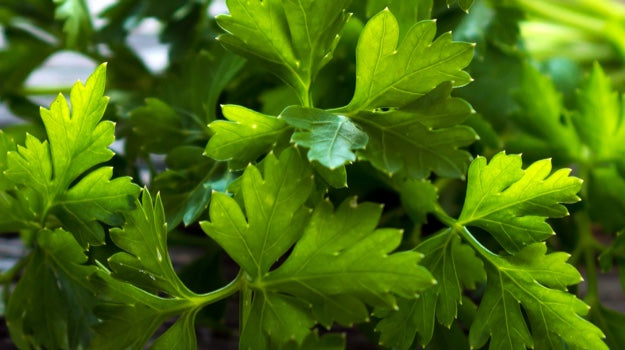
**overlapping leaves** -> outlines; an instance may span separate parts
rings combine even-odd
[[[165,321],[174,316],[179,316],[178,320],[152,344],[152,349],[165,349],[173,345],[180,346],[184,345],[186,350],[196,348],[196,343],[194,327],[195,315],[201,307],[190,301],[197,296],[182,283],[173,268],[167,248],[167,227],[162,201],[158,195],[154,201],[148,191],[144,189],[141,202],[136,202],[136,208],[125,215],[126,221],[122,229],[111,229],[111,237],[114,243],[123,250],[108,258],[112,273],[98,271],[94,278],[103,302],[97,306],[96,313],[103,322],[95,327],[97,334],[90,346],[95,349],[139,348],[144,346],[153,334]],[[158,293],[165,293],[164,298]]]
[[[202,227],[209,236],[218,242],[249,276],[250,282],[249,316],[243,319],[242,348],[267,348],[273,343],[276,347],[292,338],[301,343],[316,322],[330,327],[335,321],[345,325],[369,319],[366,304],[390,308],[395,305],[395,295],[414,299],[415,293],[431,285],[434,280],[428,272],[417,264],[421,255],[414,252],[389,254],[401,242],[401,231],[388,229],[375,229],[381,214],[381,207],[373,204],[358,204],[353,200],[345,202],[335,211],[330,203],[323,201],[314,209],[311,218],[310,211],[304,205],[313,185],[310,169],[295,150],[287,149],[277,158],[271,153],[262,162],[263,175],[257,167],[249,166],[244,173],[240,187],[245,215],[235,199],[216,193],[210,206],[210,222],[202,222]],[[269,269],[295,243],[293,251],[282,265],[274,270]]]
[[[41,108],[41,116],[45,126],[48,139],[42,142],[33,136],[27,134],[25,146],[18,146],[16,151],[8,151],[4,176],[16,186],[18,201],[27,202],[30,210],[35,216],[34,220],[43,223],[49,219],[48,215],[52,214],[73,234],[82,246],[103,244],[104,240],[104,232],[98,221],[113,225],[122,223],[120,211],[131,208],[132,199],[138,192],[138,187],[132,183],[128,177],[112,179],[112,168],[100,167],[88,173],[84,172],[113,157],[113,152],[107,148],[114,140],[114,123],[101,120],[109,98],[103,96],[105,84],[106,65],[101,65],[89,78],[84,86],[79,81],[72,89],[70,98],[72,107],[71,114],[68,104],[61,94],[55,99],[49,110]]]
[[[520,156],[498,153],[488,164],[485,158],[479,157],[472,163],[469,170],[466,200],[458,222],[450,218],[443,219],[451,228],[426,240],[416,248],[428,254],[423,263],[441,283],[423,294],[422,300],[400,303],[399,311],[379,314],[384,318],[377,326],[384,343],[404,349],[409,348],[414,341],[413,332],[419,332],[421,344],[426,344],[431,340],[435,317],[442,325],[450,326],[455,317],[463,288],[471,289],[484,280],[484,266],[486,273],[486,288],[470,330],[469,342],[473,348],[483,347],[490,338],[490,349],[523,349],[527,347],[561,348],[565,342],[569,348],[605,348],[602,331],[579,316],[587,315],[589,307],[566,290],[567,286],[579,283],[582,277],[573,266],[566,264],[569,255],[565,253],[546,254],[546,244],[541,241],[552,235],[552,229],[544,220],[550,217],[560,217],[568,213],[562,203],[573,203],[580,199],[575,195],[581,189],[581,180],[569,176],[568,168],[551,173],[550,160],[537,161],[523,170]],[[479,242],[466,226],[477,226],[488,231],[511,255],[495,255]],[[400,324],[406,324],[411,331],[401,335],[394,330]],[[460,236],[467,244],[461,243]]]

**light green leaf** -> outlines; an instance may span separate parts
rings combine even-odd
[[[138,187],[132,183],[129,177],[118,178],[111,180],[113,168],[109,167],[102,167],[88,174],[75,185],[58,197],[53,212],[64,223],[68,230],[74,234],[81,245],[94,242],[104,241],[104,230],[95,220],[111,225],[121,225],[123,221],[122,212],[129,209],[129,205],[138,191]]]
[[[434,21],[423,21],[412,26],[398,47],[399,29],[397,21],[387,8],[369,20],[362,32],[357,46],[356,67],[356,89],[352,100],[346,108],[348,110],[372,110],[378,108],[399,108],[424,95],[443,82],[451,81],[454,86],[461,86],[470,82],[470,76],[461,70],[468,65],[473,56],[473,45],[468,43],[452,42],[450,33],[442,34],[432,42],[436,33],[436,25]]]
[[[214,159],[224,161],[229,161],[229,166],[234,169],[240,169],[270,150],[277,143],[280,138],[289,128],[285,122],[272,116],[265,115],[243,107],[234,105],[226,105],[221,108],[228,121],[219,120],[212,122],[209,126],[214,133],[206,147],[205,154]]]
[[[102,64],[88,79],[85,85],[78,82],[72,87],[70,100],[72,108],[71,115],[67,101],[60,95],[53,101],[49,110],[41,108],[41,116],[49,140],[41,142],[33,136],[27,134],[25,146],[18,146],[17,151],[10,151],[7,156],[7,169],[4,173],[7,178],[18,186],[18,194],[29,206],[40,223],[45,222],[50,214],[54,214],[66,228],[70,229],[83,247],[104,243],[104,232],[97,221],[115,225],[120,222],[118,213],[131,208],[133,199],[139,191],[138,187],[130,182],[130,178],[120,178],[110,181],[113,169],[101,168],[85,175],[84,172],[111,158],[114,153],[107,148],[114,140],[114,124],[109,121],[101,121],[108,102],[108,97],[103,96],[106,78],[106,65]],[[80,176],[84,177],[74,184]]]
[[[458,223],[462,225],[475,226],[485,229],[510,253],[517,252],[528,244],[544,240],[554,234],[552,228],[545,222],[545,218],[556,218],[568,215],[568,211],[561,203],[574,203],[580,200],[576,194],[581,188],[582,180],[569,176],[570,169],[561,169],[551,174],[551,163],[549,159],[537,161],[523,171],[520,155],[507,155],[503,152],[494,156],[488,164],[486,158],[479,157],[473,161],[469,169],[466,198]]]
[[[309,302],[316,319],[325,326],[330,327],[335,320],[344,325],[368,320],[365,304],[390,308],[396,305],[395,296],[414,298],[417,293],[432,285],[434,280],[427,270],[418,265],[421,255],[415,252],[402,252],[390,254],[401,242],[401,231],[393,229],[376,229],[382,210],[381,206],[371,203],[357,204],[353,198],[345,201],[335,212],[330,202],[322,201],[316,208],[311,219],[302,236],[285,262],[263,279],[263,284],[268,290],[293,295]]]
[[[355,161],[356,155],[352,150],[365,148],[369,137],[346,117],[321,110],[296,106],[292,106],[287,108],[278,116],[294,128],[306,130],[293,133],[291,141],[301,146],[309,148],[308,157],[309,161],[317,161],[330,169],[334,169],[347,163]]]
[[[563,340],[570,349],[608,349],[602,340],[604,336],[600,329],[579,316],[588,314],[589,306],[566,291],[566,286],[578,283],[583,279],[573,266],[566,264],[569,255],[565,253],[554,253],[546,255],[547,247],[543,242],[526,246],[514,256],[504,258],[493,255],[489,256],[486,266],[487,274],[487,286],[476,316],[470,330],[469,340],[472,348],[480,348],[490,339],[490,349],[525,349],[531,347],[550,349],[564,348]],[[525,314],[532,331],[531,335],[525,319]]]
[[[432,171],[440,176],[462,178],[472,156],[466,151],[457,148],[469,145],[477,139],[475,132],[469,127],[460,125],[472,112],[471,106],[462,99],[450,97],[451,84],[445,83],[399,110],[364,112],[349,116],[369,135],[369,141],[366,149],[358,152],[359,157],[368,160],[377,168],[389,174],[393,174],[403,170],[409,176],[415,178],[426,178]]]
[[[401,349],[408,349],[414,341],[415,334],[419,332],[420,342],[423,346],[428,344],[432,338],[436,318],[440,324],[449,327],[457,317],[457,306],[462,303],[462,289],[474,289],[477,283],[486,280],[486,275],[482,261],[476,257],[475,253],[468,245],[462,244],[459,237],[450,230],[446,230],[428,239],[419,245],[415,250],[427,254],[420,264],[430,271],[439,283],[421,294],[420,298],[413,300],[401,300],[398,310],[386,315],[382,313],[383,319],[375,328],[381,333],[380,341],[385,345]]]
[[[37,233],[37,245],[30,258],[21,278],[10,296],[6,312],[6,317],[12,340],[17,346],[24,349],[39,348],[55,349],[59,348],[68,349],[87,348],[94,334],[90,328],[98,321],[92,310],[97,301],[95,297],[96,291],[88,278],[97,269],[93,266],[86,266],[87,259],[81,247],[69,233],[60,229],[54,231],[42,230]]]
[[[55,11],[55,19],[65,21],[63,29],[67,36],[66,42],[68,47],[71,48],[86,46],[90,37],[93,32],[93,27],[88,6],[85,0],[53,0],[57,7]]]
[[[218,37],[219,41],[228,48],[248,58],[261,61],[264,66],[296,90],[303,102],[308,102],[311,83],[321,68],[331,60],[333,52],[340,38],[340,32],[350,16],[345,10],[349,0],[267,0],[261,1],[227,0],[229,14],[217,16],[217,22],[227,33]]]
[[[262,277],[269,269],[293,244],[299,237],[308,217],[308,210],[303,206],[312,190],[313,182],[310,169],[294,149],[286,149],[277,159],[271,152],[263,161],[263,175],[257,167],[251,165],[247,167],[242,177],[241,188],[245,209],[245,215],[235,200],[225,194],[214,193],[209,209],[210,221],[201,222],[202,229],[223,247],[226,251],[244,270],[254,278]]]

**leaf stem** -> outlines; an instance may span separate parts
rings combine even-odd
[[[232,295],[241,290],[244,283],[244,278],[245,272],[241,269],[235,278],[235,279],[225,286],[219,289],[212,291],[208,293],[202,294],[192,299],[194,303],[198,308],[203,307],[207,305],[215,303],[228,297]]]
[[[468,243],[472,246],[472,248],[494,265],[497,263],[493,260],[498,258],[498,256],[483,245],[471,234],[465,226],[461,224],[455,219],[449,216],[440,205],[439,203],[436,203],[435,208],[433,213],[437,218],[440,221],[451,228],[452,232],[456,232]]]

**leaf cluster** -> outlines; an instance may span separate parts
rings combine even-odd
[[[342,349],[359,337],[385,348],[600,349],[624,347],[625,315],[604,303],[597,281],[599,271],[616,270],[625,290],[625,162],[622,90],[623,5],[614,0],[607,5],[575,0],[568,9],[557,0],[366,0],[225,0],[226,13],[214,14],[220,2],[207,0],[118,0],[96,15],[89,0],[19,1],[8,0],[0,9],[5,44],[0,50],[0,98],[9,111],[23,122],[0,129],[0,232],[22,239],[27,251],[14,267],[0,274],[5,286],[2,313],[17,348],[198,349],[198,329],[208,327],[237,341],[240,349]],[[42,92],[64,90],[35,115],[38,91],[27,84],[28,77],[54,54],[69,50],[99,64],[89,78],[70,87],[50,87]],[[129,40],[145,20],[159,22],[158,40],[166,45],[167,65],[159,71],[149,67]],[[564,45],[558,34],[576,35],[578,50],[558,58],[548,45]],[[597,50],[592,62],[578,54],[583,46]],[[587,290],[578,287],[584,266]]]

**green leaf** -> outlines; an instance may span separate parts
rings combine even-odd
[[[299,237],[308,217],[308,211],[303,205],[311,192],[313,183],[310,169],[300,158],[299,154],[294,149],[286,149],[277,159],[271,152],[263,161],[263,175],[257,167],[251,165],[247,167],[242,177],[241,188],[245,209],[245,215],[235,200],[226,194],[214,193],[209,209],[210,221],[201,222],[202,229],[212,238],[221,245],[230,256],[249,274],[254,278],[262,277],[269,269],[293,244]]]
[[[16,146],[11,137],[0,129],[0,210],[3,214],[0,218],[0,232],[16,232],[21,229],[32,228],[36,228],[37,225],[34,214],[29,208],[28,202],[23,197],[18,195],[18,191],[15,185],[4,173],[8,166],[7,153],[16,150]]]
[[[292,340],[299,344],[310,334],[310,329],[315,323],[310,314],[309,306],[299,299],[286,295],[277,294],[273,293],[269,295],[262,293],[256,293],[254,299],[250,307],[249,318],[243,321],[239,348],[248,350],[257,349],[270,349]],[[271,337],[275,344],[271,344],[269,336]]]
[[[72,110],[71,115],[67,101],[60,95],[53,101],[49,110],[41,108],[41,117],[45,126],[48,140],[42,142],[30,135],[26,136],[25,146],[19,146],[17,151],[8,152],[5,176],[20,187],[35,191],[37,195],[26,195],[27,190],[19,194],[30,204],[31,210],[39,216],[38,220],[43,223],[52,212],[72,232],[83,247],[104,243],[104,232],[97,220],[111,225],[120,223],[119,212],[131,208],[133,199],[139,191],[138,187],[132,184],[128,177],[111,180],[112,168],[101,168],[85,175],[86,171],[111,158],[114,153],[107,148],[114,140],[114,124],[109,121],[101,121],[109,98],[104,96],[106,65],[102,64],[88,79],[84,86],[78,81],[72,89],[70,98]],[[85,176],[74,184],[79,177]]]
[[[87,259],[81,247],[69,232],[59,229],[54,231],[42,230],[37,233],[37,245],[31,255],[20,280],[11,294],[7,306],[6,317],[12,340],[18,347],[26,349],[43,347],[48,349],[61,348],[68,349],[87,348],[94,334],[90,328],[97,323],[97,318],[91,311],[96,304],[95,289],[88,278],[97,269],[93,266],[86,266]]]
[[[113,272],[113,277],[119,278],[132,283],[143,281],[150,284],[150,287],[166,292],[171,296],[184,297],[193,295],[180,280],[173,268],[167,248],[167,226],[162,202],[159,194],[153,202],[148,190],[143,190],[141,201],[136,203],[137,208],[125,215],[126,222],[122,228],[114,228],[110,230],[111,240],[124,251],[115,254],[109,258],[109,264]]]
[[[615,232],[625,227],[625,218],[622,214],[625,210],[625,180],[614,164],[606,164],[603,166],[596,166],[591,168],[589,172],[587,196],[586,200],[588,205],[588,211],[593,221],[600,223],[603,229],[608,232]]]
[[[268,69],[296,90],[303,102],[308,102],[311,83],[321,68],[331,60],[333,52],[340,38],[340,31],[351,16],[344,10],[350,0],[269,0],[259,1],[227,0],[229,15],[217,15],[217,22],[227,33],[217,37],[219,41],[229,49],[248,58],[260,61]]]
[[[433,5],[433,0],[406,1],[400,0],[367,0],[366,13],[367,17],[371,17],[387,7],[395,15],[397,19],[400,31],[400,40],[417,21],[430,19]]]
[[[474,160],[469,168],[466,198],[458,223],[462,225],[475,226],[485,229],[510,253],[517,252],[528,244],[544,240],[554,234],[552,228],[545,222],[545,218],[558,218],[568,215],[567,209],[559,203],[574,203],[580,200],[576,194],[581,188],[582,180],[569,176],[570,169],[561,169],[551,174],[551,163],[549,159],[537,161],[523,171],[520,155],[507,155],[503,152],[494,156],[488,164],[486,158],[479,157]]]
[[[104,232],[101,226],[95,220],[111,225],[121,225],[123,221],[122,212],[129,209],[129,205],[138,191],[136,186],[129,177],[118,178],[111,180],[113,167],[102,167],[88,174],[66,192],[58,196],[53,212],[76,237],[81,244],[88,242],[100,241],[104,239]]]
[[[348,110],[372,110],[378,108],[399,108],[425,95],[443,82],[451,81],[454,86],[461,86],[470,82],[470,76],[461,70],[468,65],[473,56],[473,45],[468,43],[452,42],[450,33],[442,34],[433,41],[436,31],[435,21],[423,21],[412,26],[398,47],[399,29],[397,21],[387,8],[369,20],[362,32],[357,46],[356,67],[356,88],[353,98],[346,108]]]
[[[403,170],[409,176],[415,178],[426,178],[432,172],[444,177],[463,177],[471,157],[469,152],[457,148],[473,143],[478,137],[470,127],[460,125],[472,112],[471,106],[462,99],[450,97],[451,84],[445,83],[399,110],[364,112],[349,116],[369,135],[369,141],[366,149],[358,152],[359,157],[368,160],[377,168],[389,174],[393,174]]]
[[[330,202],[324,200],[316,207],[309,224],[286,261],[262,280],[267,289],[283,292],[308,300],[312,306],[316,319],[328,328],[334,320],[344,325],[368,319],[365,304],[383,307],[395,307],[395,295],[407,298],[414,298],[416,293],[425,289],[433,284],[434,280],[427,270],[417,264],[421,257],[419,253],[409,252],[389,253],[398,247],[401,241],[402,231],[393,229],[376,229],[382,210],[381,206],[371,203],[357,204],[356,199],[346,200],[335,212]]]
[[[604,336],[600,329],[580,317],[588,313],[589,307],[573,295],[566,292],[566,286],[578,283],[583,279],[573,266],[566,264],[569,255],[561,252],[546,255],[547,248],[544,243],[536,243],[527,246],[513,256],[503,258],[493,255],[489,256],[486,266],[487,276],[487,285],[475,319],[471,327],[469,337],[472,348],[480,348],[490,339],[490,349],[524,349],[528,347],[551,349],[564,347],[563,340],[571,349],[608,349],[602,340]],[[531,335],[525,317],[532,331]]]
[[[102,271],[93,276],[94,282],[98,284],[100,297],[107,300],[99,305],[94,310],[101,322],[94,327],[96,334],[89,347],[90,349],[103,350],[128,349],[143,348],[157,330],[164,322],[184,310],[188,301],[183,299],[165,299],[146,292],[130,284],[113,279],[110,275]],[[189,326],[190,317],[196,314],[192,311],[183,311],[183,316],[169,330],[156,339],[155,344],[161,344],[166,345],[172,342],[171,338],[175,336],[181,342],[190,347],[184,347],[192,350],[196,348],[195,333],[191,343],[189,337],[189,332],[194,332],[194,327]]]
[[[195,316],[207,302],[191,291],[183,284],[173,268],[167,247],[167,226],[163,207],[159,194],[153,201],[149,192],[144,188],[141,201],[137,201],[135,209],[125,214],[126,222],[122,228],[113,228],[110,232],[112,241],[123,250],[111,256],[108,261],[113,273],[101,270],[92,277],[103,301],[95,310],[101,322],[95,328],[97,334],[90,348],[97,349],[111,349],[142,348],[162,324],[173,317],[178,316],[178,320],[164,333],[156,339],[151,348],[160,349],[176,348],[176,344],[186,349],[196,349]]]
[[[420,264],[430,271],[438,283],[423,293],[417,300],[401,300],[398,310],[388,314],[380,314],[383,319],[375,328],[381,333],[380,342],[387,346],[403,349],[408,349],[414,341],[415,332],[420,334],[420,343],[424,346],[428,344],[432,338],[436,318],[440,324],[449,327],[457,317],[457,306],[462,303],[462,292],[464,288],[475,289],[477,283],[486,280],[486,275],[482,261],[476,257],[475,253],[470,246],[461,243],[460,238],[449,229],[428,239],[414,249],[427,255]]]
[[[219,120],[212,122],[209,126],[215,134],[210,139],[206,147],[205,154],[214,159],[224,161],[229,161],[229,166],[234,169],[240,169],[272,149],[279,139],[289,128],[285,122],[272,116],[265,115],[243,107],[234,105],[226,105],[221,108],[228,121]]]
[[[53,0],[57,7],[55,11],[55,19],[65,21],[63,29],[67,36],[67,46],[70,48],[85,46],[93,32],[93,26],[92,24],[88,6],[85,0]]]
[[[225,50],[217,44],[210,46],[210,51],[201,51],[182,63],[180,71],[173,71],[164,82],[163,99],[180,112],[180,119],[192,115],[193,128],[203,130],[207,124],[217,119],[218,104],[219,98],[226,87],[240,71],[244,67],[245,60],[238,56]]]
[[[166,153],[173,147],[171,146],[180,144],[189,137],[190,131],[185,129],[177,112],[170,106],[164,102],[156,98],[146,98],[145,105],[134,109],[129,114],[130,119],[129,123],[132,128],[132,137],[128,138],[126,149],[136,149],[140,154],[157,153],[157,154]]]
[[[321,110],[296,106],[286,107],[279,117],[295,128],[304,130],[293,133],[291,140],[298,145],[309,148],[308,157],[309,161],[317,161],[330,169],[334,169],[347,163],[355,161],[356,155],[352,150],[365,148],[369,137],[346,117]]]

